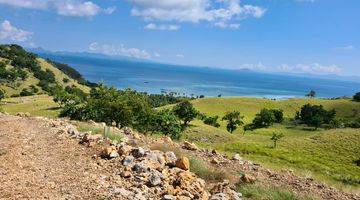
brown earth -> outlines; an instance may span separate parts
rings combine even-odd
[[[115,159],[103,160],[98,157],[101,146],[89,147],[79,144],[78,140],[69,138],[64,132],[67,123],[60,121],[55,122],[62,125],[54,125],[51,120],[39,118],[18,117],[0,114],[0,199],[135,199],[161,199],[157,193],[163,195],[160,187],[148,187],[134,182],[139,176],[133,172],[125,172],[120,157]],[[243,177],[246,181],[254,177],[263,184],[285,187],[299,194],[308,194],[320,199],[360,199],[357,195],[343,192],[306,178],[297,177],[291,173],[277,173],[247,161],[232,160],[223,155],[210,151],[201,149],[181,150],[181,144],[165,141],[159,143],[171,143],[166,145],[197,157],[209,165],[228,171],[240,171],[250,176]],[[141,136],[138,143],[150,148],[157,142],[153,139]],[[151,198],[145,195],[138,198],[142,190],[152,194]],[[134,195],[128,198],[116,196],[115,193]],[[134,178],[129,179],[126,174]]]

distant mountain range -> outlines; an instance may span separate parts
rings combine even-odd
[[[40,57],[45,57],[53,55],[60,56],[67,56],[96,58],[101,59],[106,59],[119,60],[136,62],[153,63],[181,66],[177,64],[166,63],[162,63],[150,60],[118,55],[108,55],[99,53],[83,52],[56,51],[52,51],[46,50],[40,47],[37,48],[28,48],[27,50],[36,54],[39,54]],[[326,79],[345,80],[347,81],[360,82],[360,76],[349,76],[333,74],[320,74],[302,73],[280,72],[257,71],[263,73],[278,74],[296,76],[301,76]],[[224,70],[247,71],[255,71],[247,68],[237,69],[230,69],[220,68]],[[214,68],[219,69],[215,67],[201,66],[193,66],[187,65],[186,67]]]

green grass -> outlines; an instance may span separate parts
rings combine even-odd
[[[19,112],[24,112],[22,113],[28,112],[33,116],[42,116],[51,118],[55,118],[59,115],[60,109],[58,104],[54,102],[50,96],[46,95],[38,95],[34,96],[22,97],[12,98],[8,98],[1,101],[1,106],[5,112],[14,115]]]
[[[252,185],[238,186],[238,191],[242,193],[244,198],[255,200],[309,200],[314,199],[307,196],[299,195],[292,192],[283,188],[275,187],[267,187],[262,185],[256,184]]]
[[[294,127],[290,123],[281,125],[277,124],[269,128],[250,131],[245,134],[241,127],[232,134],[226,132],[226,122],[221,122],[221,128],[216,128],[203,124],[200,120],[196,120],[191,123],[192,126],[184,132],[183,139],[189,140],[196,143],[200,146],[209,148],[213,148],[230,155],[238,153],[247,158],[271,168],[278,170],[285,169],[291,169],[300,175],[317,179],[317,180],[348,191],[359,192],[360,180],[360,167],[355,165],[354,160],[359,159],[360,155],[360,129],[342,129],[310,131],[307,127],[301,126]],[[295,99],[279,101],[275,101],[263,99],[247,98],[210,98],[208,99],[200,99],[193,101],[194,106],[201,112],[205,113],[209,116],[219,115],[221,117],[228,111],[236,110],[241,112],[244,117],[246,123],[250,123],[254,116],[263,108],[278,108],[284,110],[285,117],[292,118],[297,110],[303,105],[307,103],[324,105],[326,109],[336,109],[338,116],[348,118],[359,116],[360,110],[360,104],[349,100],[343,100]],[[279,141],[276,149],[273,148],[273,143],[270,139],[273,133],[283,133],[284,137]]]

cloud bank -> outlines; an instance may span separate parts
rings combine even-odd
[[[134,16],[140,17],[147,21],[176,22],[187,22],[192,23],[207,22],[215,27],[236,29],[240,27],[239,22],[244,19],[249,17],[260,18],[266,13],[266,9],[261,7],[250,5],[244,5],[240,4],[240,0],[128,0],[133,6],[131,13]]]
[[[39,10],[54,10],[60,15],[64,16],[83,17],[91,17],[97,15],[101,13],[107,14],[111,14],[115,11],[115,7],[106,8],[102,8],[98,5],[90,1],[76,0],[0,0],[0,4],[1,4],[18,8],[34,9]]]
[[[8,20],[4,20],[1,24],[0,29],[0,40],[2,40],[14,42],[25,42],[30,40],[33,33],[28,31],[23,30],[19,28],[13,26]]]
[[[89,49],[91,52],[114,56],[123,56],[141,59],[151,59],[151,55],[146,50],[142,50],[137,48],[130,48],[126,47],[123,45],[118,46],[114,45],[104,44],[100,44],[96,42],[94,42],[89,45]]]

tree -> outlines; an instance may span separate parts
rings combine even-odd
[[[0,102],[4,97],[5,99],[5,92],[0,89]]]
[[[217,116],[213,116],[215,117],[205,117],[203,121],[205,124],[213,126],[218,128],[219,126],[220,128],[220,125],[217,121],[219,117]]]
[[[236,130],[239,125],[243,125],[244,124],[243,120],[243,116],[241,116],[239,111],[232,111],[234,112],[229,112],[221,119],[227,121],[227,130],[231,133]]]
[[[334,119],[336,115],[336,111],[333,109],[329,111],[325,110],[322,105],[315,105],[307,104],[303,106],[302,105],[301,111],[297,113],[297,117],[296,118],[300,120],[303,123],[309,126],[315,127],[315,129],[319,128],[322,124],[328,124]]]
[[[184,101],[175,106],[173,110],[176,116],[184,122],[185,123],[183,123],[185,127],[188,126],[189,122],[195,119],[198,113],[191,103],[190,102],[186,100],[187,101]]]
[[[180,138],[180,134],[182,130],[179,119],[171,110],[167,109],[158,112],[155,118],[155,124],[156,124],[154,128],[155,132],[158,132],[165,135],[170,135],[170,137],[174,139],[178,139]]]
[[[360,102],[360,92],[357,93],[353,96],[353,100],[359,102]]]
[[[275,119],[275,123],[282,123],[284,119],[283,114],[283,110],[279,109],[279,110],[274,109],[270,110],[273,112]]]
[[[306,95],[307,97],[314,98],[316,97],[316,92],[313,90],[312,90],[307,94]]]
[[[263,128],[271,126],[276,120],[276,118],[273,111],[268,109],[263,109],[259,112],[261,113],[256,114],[255,118],[253,120],[252,125],[253,123],[253,128]]]
[[[277,140],[278,141],[285,136],[281,133],[279,134],[273,133],[272,137],[271,138],[271,139],[273,142],[274,143],[273,148],[276,148],[277,144]]]

